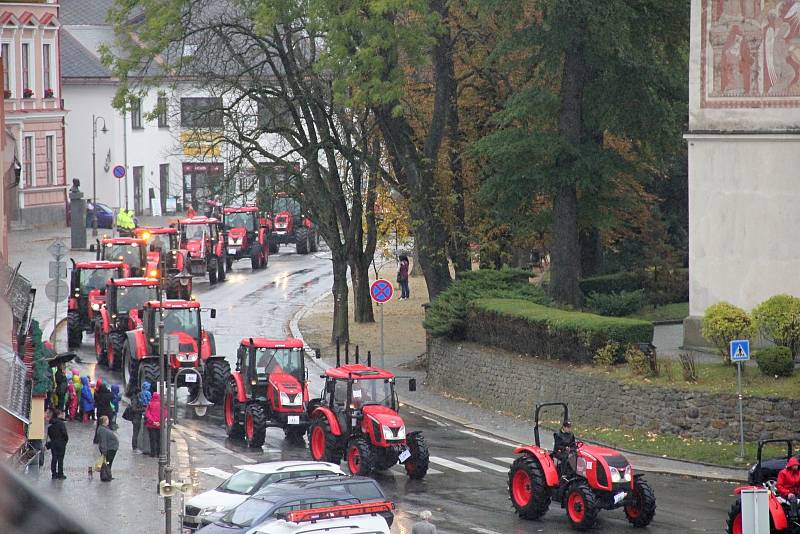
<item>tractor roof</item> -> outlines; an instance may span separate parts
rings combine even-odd
[[[135,235],[140,238],[146,239],[145,234],[155,235],[166,234],[177,234],[177,229],[170,227],[139,227],[134,230]]]
[[[119,237],[113,238],[103,238],[100,243],[103,245],[115,244],[120,245],[135,245],[137,246],[146,245],[146,240],[141,238]]]
[[[238,207],[225,207],[223,210],[223,214],[236,213],[258,212],[258,207],[254,206],[242,206]]]
[[[122,268],[126,265],[122,262],[118,261],[98,260],[100,261],[76,262],[74,268],[77,269],[115,269]]]
[[[288,338],[283,340],[267,339],[269,338],[252,337],[254,338],[243,338],[240,343],[243,346],[251,347],[250,340],[252,339],[254,348],[264,348],[268,349],[277,348],[303,348],[304,344],[302,340],[294,338]]]
[[[336,379],[356,379],[360,380],[379,379],[391,379],[396,376],[392,373],[379,368],[366,366],[362,364],[348,364],[335,368],[330,368],[325,371],[325,376]]]
[[[216,224],[219,222],[217,218],[212,217],[200,216],[196,216],[196,217],[180,219],[178,224],[185,225],[193,225]]]
[[[128,287],[151,286],[159,286],[159,280],[154,278],[134,277],[113,279],[110,279],[108,285],[112,285],[116,287]]]
[[[196,301],[192,301],[173,299],[163,300],[163,309],[200,309],[200,303]],[[148,301],[145,305],[146,308],[158,309],[162,307],[162,301]]]

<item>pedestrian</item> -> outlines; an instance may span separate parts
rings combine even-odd
[[[145,426],[148,431],[148,435],[150,443],[150,457],[156,457],[160,455],[160,415],[161,405],[159,392],[154,392],[145,412]]]
[[[80,405],[82,387],[81,378],[77,370],[73,369],[72,382],[75,393],[75,413],[71,415],[73,419],[77,418],[82,412]]]
[[[400,261],[397,274],[397,281],[401,288],[401,295],[399,300],[408,300],[410,293],[408,281],[409,275],[409,258],[405,255],[401,255],[399,258]]]
[[[432,516],[431,511],[425,510],[420,513],[420,519],[422,520],[414,524],[412,528],[411,534],[437,534],[436,526],[429,522]]]
[[[65,370],[66,364],[62,362],[57,365],[55,376],[56,388],[55,388],[58,398],[58,410],[62,412],[66,409],[67,391],[67,378]]]
[[[75,388],[75,384],[73,380],[67,380],[67,416],[69,420],[74,420],[77,414],[78,401]]]
[[[108,416],[104,415],[98,418],[99,422],[98,430],[96,435],[95,442],[99,447],[100,452],[108,466],[108,480],[114,479],[111,475],[111,468],[119,446],[119,441],[114,431],[109,428],[109,420]],[[101,471],[101,481],[103,478]]]
[[[83,423],[87,423],[90,419],[94,419],[94,412],[95,404],[90,384],[90,380],[88,376],[81,377],[81,407]]]
[[[800,460],[793,456],[788,461],[785,467],[779,472],[776,485],[779,495],[787,500],[790,504],[790,514],[792,519],[798,519],[798,495],[800,495]]]
[[[189,205],[189,206],[186,213],[187,218],[192,218],[196,216],[196,212],[192,205]]]
[[[113,415],[112,394],[107,385],[102,381],[102,377],[97,379],[94,397],[94,402],[96,411],[97,425],[99,428],[101,416],[106,416],[110,420]]]
[[[143,414],[145,413],[146,407],[143,402],[141,392],[137,390],[131,396],[130,403],[123,413],[123,418],[131,422],[132,424],[132,450],[134,451],[138,450],[138,440],[141,428]],[[149,396],[149,383],[144,381],[143,386],[147,385],[148,390],[147,392]],[[149,397],[148,397],[148,404],[150,399]]]
[[[48,439],[45,447],[51,451],[51,473],[52,479],[58,479],[62,480],[66,479],[63,466],[65,454],[66,446],[69,440],[67,429],[63,419],[63,412],[54,408],[47,433]]]
[[[111,387],[111,393],[112,397],[111,402],[113,410],[113,415],[110,422],[109,427],[113,430],[117,430],[118,426],[116,422],[119,409],[119,404],[121,400],[120,388],[120,384],[113,384]]]

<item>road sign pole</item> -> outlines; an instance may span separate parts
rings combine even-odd
[[[380,310],[380,362],[381,368],[385,368],[384,357],[384,313],[383,304],[379,304]]]
[[[53,349],[57,354],[57,344],[58,338],[56,330],[57,326],[58,316],[58,304],[60,296],[59,293],[59,284],[56,284],[56,290],[54,302],[54,309],[53,324],[54,322],[53,331]],[[56,260],[59,261],[60,257]]]
[[[745,459],[744,441],[743,420],[743,404],[741,380],[741,362],[737,362],[737,379],[738,401],[739,420],[740,440],[740,458]]]

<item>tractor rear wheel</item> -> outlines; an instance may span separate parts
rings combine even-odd
[[[429,467],[429,453],[427,445],[424,439],[420,434],[412,433],[407,436],[407,442],[411,455],[403,464],[407,474],[412,480],[421,480],[426,474]]]
[[[375,470],[375,460],[373,451],[371,445],[367,439],[363,437],[359,437],[351,440],[347,447],[346,460],[350,474],[354,476],[367,476]]]
[[[138,368],[138,383],[142,384],[145,382],[150,382],[151,386],[157,383],[160,375],[160,371],[158,362],[154,360],[146,360],[139,363]]]
[[[260,263],[260,255],[254,253],[251,257],[251,269],[256,271],[259,267]]]
[[[245,417],[245,441],[250,448],[257,448],[263,446],[265,441],[266,425],[267,421],[265,407],[260,404],[251,404],[246,408]]]
[[[295,230],[296,253],[302,255],[308,254],[309,250],[309,235],[308,231],[306,227],[302,227]]]
[[[217,278],[218,272],[217,265],[217,261],[215,257],[213,257],[208,260],[208,274],[209,282],[212,286],[217,283]]]
[[[525,454],[515,459],[509,471],[508,484],[510,499],[518,515],[525,519],[539,519],[548,511],[551,500],[550,493],[546,485],[546,478],[541,465],[535,457],[529,454]]]
[[[124,334],[117,332],[113,332],[109,335],[108,342],[108,357],[107,359],[110,364],[112,370],[119,371],[122,366],[122,360],[123,348],[126,341],[126,337]]]
[[[126,395],[131,396],[136,389],[137,384],[136,379],[138,375],[138,371],[132,358],[129,343],[125,341],[122,352],[122,363],[123,379]]]
[[[218,281],[225,281],[226,278],[225,263],[227,260],[227,254],[224,259],[220,257],[217,259],[218,273],[217,275]]]
[[[67,317],[68,341],[68,347],[69,349],[80,347],[82,340],[82,328],[80,322],[80,315],[78,311],[73,310],[68,312]]]
[[[587,530],[593,527],[596,521],[599,510],[594,492],[586,482],[579,480],[572,483],[567,490],[566,497],[566,505],[568,518],[573,528],[577,530]]]
[[[238,391],[235,383],[232,379],[228,381],[225,393],[223,405],[224,411],[224,418],[227,434],[230,438],[237,439],[243,437],[244,429],[240,412],[241,406],[237,399]]]
[[[205,368],[205,374],[203,378],[205,389],[205,393],[208,399],[215,404],[219,404],[223,402],[226,392],[226,384],[230,376],[231,370],[230,365],[224,358],[215,358],[207,361]]]
[[[625,514],[628,520],[634,527],[641,528],[645,527],[650,524],[655,514],[656,508],[656,501],[654,493],[652,489],[646,481],[640,477],[637,477],[634,484],[633,495],[636,499],[634,504],[628,505],[624,507]]]
[[[318,245],[319,237],[316,231],[312,231],[310,238],[310,252],[317,252],[318,250]]]
[[[108,362],[108,350],[107,343],[103,335],[102,329],[99,326],[95,328],[94,335],[94,344],[96,355],[97,363],[100,365],[106,365]]]
[[[343,452],[340,439],[332,433],[329,423],[326,417],[322,416],[314,419],[309,429],[309,441],[310,451],[313,459],[317,461],[324,461],[338,464],[341,460]]]
[[[726,523],[726,532],[729,534],[743,534],[742,514],[741,505],[741,501],[738,496],[733,505],[731,506]]]
[[[268,245],[270,254],[277,254],[279,251],[279,244],[277,240],[273,238],[269,238]]]

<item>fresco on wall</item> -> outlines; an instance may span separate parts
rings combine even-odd
[[[703,0],[702,22],[701,67],[702,107],[748,108],[771,107],[800,107],[800,0]]]

